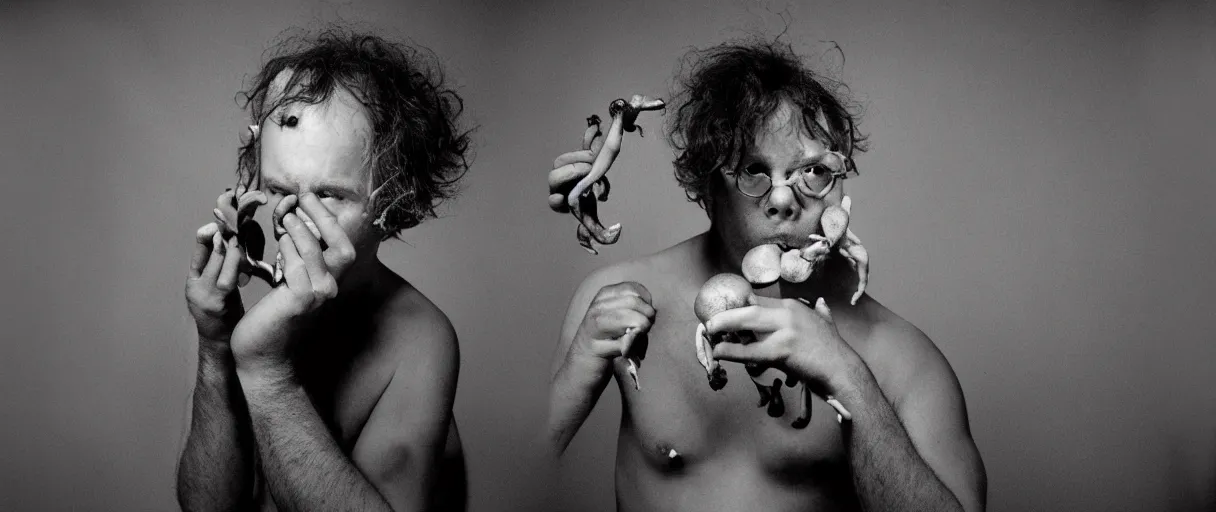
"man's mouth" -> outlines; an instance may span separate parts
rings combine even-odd
[[[790,235],[788,236],[776,237],[766,240],[758,245],[770,244],[775,245],[780,249],[782,253],[792,250],[800,250],[809,245],[809,238],[804,239],[800,239],[794,236]]]

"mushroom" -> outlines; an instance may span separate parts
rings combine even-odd
[[[693,303],[694,313],[699,321],[694,341],[697,358],[706,372],[710,388],[716,391],[721,390],[727,383],[726,371],[717,360],[712,357],[712,347],[723,342],[747,344],[756,341],[754,333],[746,331],[720,333],[710,336],[706,333],[705,323],[715,315],[724,311],[757,304],[757,299],[752,290],[752,283],[740,276],[730,273],[721,273],[710,278],[701,288]],[[798,388],[798,413],[791,425],[794,429],[802,429],[809,425],[811,413],[811,394],[806,384],[778,369],[755,364],[746,364],[745,367],[760,396],[758,407],[767,407],[767,414],[771,417],[783,417],[785,410],[781,390],[782,385]],[[852,418],[841,403],[832,396],[828,396],[825,401],[838,411],[837,422]],[[827,310],[821,297],[814,307],[822,312]]]
[[[863,294],[868,282],[868,253],[857,236],[848,228],[851,212],[851,198],[845,195],[839,205],[829,205],[820,216],[820,224],[823,234],[813,234],[808,237],[813,241],[803,248],[795,248],[782,252],[781,247],[775,244],[762,244],[748,251],[742,261],[742,275],[753,285],[766,286],[780,279],[794,283],[805,282],[833,250],[845,257],[859,277],[857,289],[850,301],[854,306]]]
[[[581,245],[591,254],[599,254],[592,244],[610,245],[619,239],[621,227],[620,223],[605,227],[598,218],[597,209],[598,202],[607,200],[610,187],[606,174],[619,153],[624,133],[637,131],[641,136],[642,130],[636,123],[637,116],[644,111],[660,110],[665,107],[663,100],[634,94],[629,101],[618,99],[610,103],[609,112],[612,121],[605,138],[601,138],[600,119],[594,115],[588,118],[588,127],[584,134],[583,149],[591,151],[595,158],[588,174],[580,179],[564,198],[565,205],[579,221],[576,237]],[[560,202],[561,196],[550,199],[550,207],[557,211],[564,209]]]
[[[748,281],[740,276],[729,273],[722,273],[714,276],[704,283],[694,301],[694,313],[700,322],[697,328],[695,343],[698,360],[706,371],[711,389],[716,391],[721,389],[727,384],[727,376],[725,370],[716,359],[712,358],[712,347],[724,341],[746,343],[754,340],[754,335],[749,332],[734,332],[722,333],[712,336],[707,336],[704,323],[720,312],[756,304],[757,300]]]
[[[246,258],[240,263],[238,283],[242,287],[249,282],[251,276],[256,276],[275,286],[278,282],[274,277],[274,267],[261,260],[265,247],[265,237],[260,227],[252,217],[257,208],[267,202],[266,194],[258,190],[249,190],[245,184],[241,182],[236,189],[227,189],[217,199],[217,206],[212,210],[218,227],[225,239],[235,236]]]

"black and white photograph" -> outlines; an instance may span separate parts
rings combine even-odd
[[[12,0],[0,2],[4,271],[0,511],[674,511],[1216,511],[1216,157],[1216,3],[1205,0],[887,0],[559,1],[393,0],[147,1]]]

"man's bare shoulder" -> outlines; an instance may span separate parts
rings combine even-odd
[[[580,286],[580,290],[592,293],[605,286],[623,282],[637,282],[648,288],[666,289],[685,282],[695,281],[700,267],[697,263],[703,258],[701,254],[704,234],[683,241],[658,252],[636,257],[599,268],[588,275]]]
[[[388,269],[384,269],[378,283],[381,306],[374,320],[377,325],[377,341],[383,350],[396,354],[416,353],[421,350],[427,353],[458,351],[456,332],[447,315],[432,301],[408,281]]]
[[[856,347],[881,383],[884,391],[897,409],[904,393],[918,389],[923,382],[955,378],[954,373],[944,355],[927,334],[911,322],[867,296],[864,304],[860,304],[867,334],[864,343]]]

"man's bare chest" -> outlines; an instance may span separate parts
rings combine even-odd
[[[317,350],[301,353],[296,359],[296,372],[318,414],[345,453],[350,453],[358,437],[389,382],[395,366],[385,363],[386,358],[378,357],[366,348],[362,350]]]
[[[797,388],[782,385],[777,390],[786,406],[780,412],[760,403],[762,394],[741,363],[723,362],[728,378],[727,386],[717,391],[711,389],[705,372],[698,362],[694,344],[697,322],[689,307],[684,312],[678,306],[661,310],[650,333],[639,374],[640,390],[634,389],[621,360],[615,366],[625,412],[621,441],[632,443],[657,468],[670,468],[673,462],[686,467],[724,457],[746,457],[764,471],[777,475],[803,474],[843,465],[845,452],[834,410],[818,397],[810,397],[810,423],[801,429],[793,426],[800,411],[792,405],[802,400]]]

